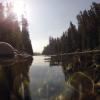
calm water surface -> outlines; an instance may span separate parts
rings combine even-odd
[[[63,71],[61,66],[51,66],[50,67],[49,62],[45,62],[45,60],[44,59],[48,57],[42,56],[34,56],[34,59],[32,64],[30,68],[29,74],[30,80],[30,92],[32,100],[51,100],[65,91],[65,80]]]

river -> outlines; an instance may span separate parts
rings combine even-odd
[[[87,75],[89,74],[85,74],[81,72],[72,73],[71,65],[70,63],[68,66],[59,61],[59,63],[57,59],[57,62],[53,57],[50,61],[50,57],[46,56],[34,56],[32,60],[32,57],[28,57],[28,59],[19,59],[18,57],[18,61],[17,61],[11,65],[7,66],[7,65],[8,64],[4,63],[5,66],[1,65],[0,68],[0,100],[23,100],[79,100],[80,94],[82,93],[87,95],[88,92],[89,97],[91,97],[90,94],[92,90],[95,94],[96,93],[98,99],[93,99],[96,100],[100,100],[100,86],[96,85],[94,86],[93,80],[89,77]],[[83,92],[80,92],[80,85],[81,83],[81,88]],[[86,100],[92,100],[90,99],[83,99]],[[67,67],[67,69],[66,70],[66,65]],[[33,63],[32,61],[33,59]],[[95,87],[95,91],[94,89]],[[85,90],[85,94],[84,92]],[[62,65],[64,66],[61,66]],[[98,73],[97,74],[98,76]]]
[[[34,59],[29,71],[30,85],[29,84],[30,92],[32,100],[52,100],[58,96],[58,95],[62,94],[65,90],[65,77],[61,66],[59,65],[54,66],[50,66],[50,62],[46,62],[44,59],[49,57],[43,56],[34,56]]]

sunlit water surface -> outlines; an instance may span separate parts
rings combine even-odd
[[[45,62],[45,60],[43,60],[47,57],[43,56],[34,56],[34,59],[32,64],[30,68],[29,74],[30,80],[30,92],[32,100],[51,100],[57,96],[64,92],[65,88],[65,80],[63,71],[61,66],[51,66],[50,67],[49,62]]]

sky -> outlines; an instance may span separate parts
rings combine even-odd
[[[77,22],[76,15],[80,13],[79,12],[90,8],[90,6],[94,1],[100,3],[100,0],[23,0],[26,4],[27,7],[27,11],[26,11],[28,19],[29,27],[29,32],[32,44],[33,50],[35,52],[42,52],[43,48],[43,47],[47,45],[49,41],[49,37],[51,36],[56,37],[60,37],[64,31],[66,31],[68,29],[70,21],[72,21],[76,26],[77,24]],[[22,0],[18,0],[20,1]]]

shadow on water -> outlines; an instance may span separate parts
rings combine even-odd
[[[29,77],[28,75],[30,66],[32,62],[33,58],[31,56],[27,57],[24,57],[19,55],[14,59],[0,60],[0,100],[31,100],[29,90]]]

